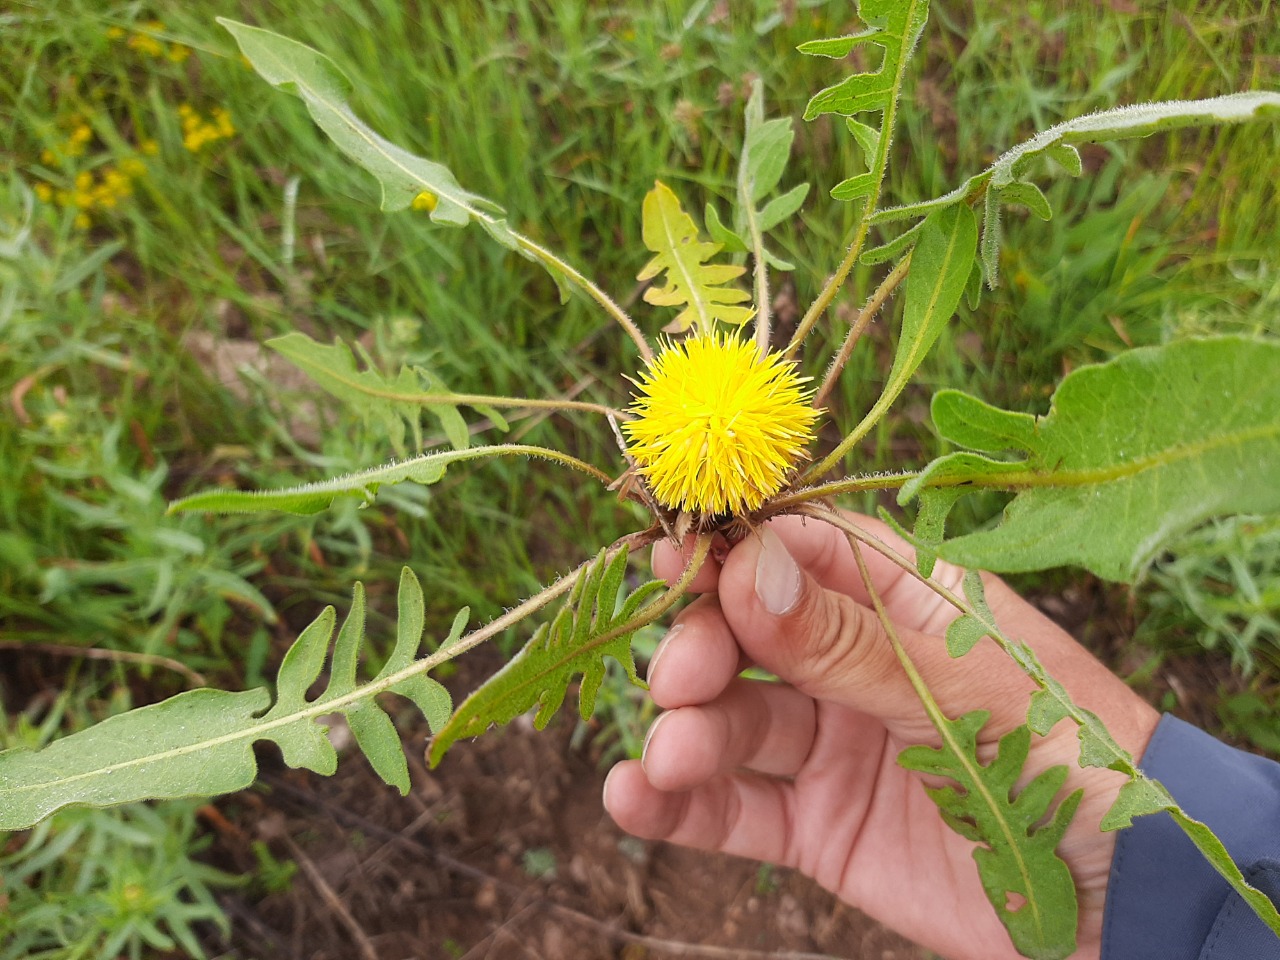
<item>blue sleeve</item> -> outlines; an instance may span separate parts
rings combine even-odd
[[[1120,831],[1111,870],[1104,916],[1101,960],[1280,960],[1280,938],[1273,934],[1208,863],[1166,812],[1137,818],[1131,827]],[[1230,747],[1191,725],[1166,714],[1159,725],[1140,763],[1145,773],[1161,781],[1188,814],[1212,827],[1251,883],[1280,905],[1280,764]]]

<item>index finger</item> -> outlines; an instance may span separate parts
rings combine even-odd
[[[678,548],[670,541],[664,539],[654,545],[652,553],[652,565],[655,575],[671,584],[679,578],[686,567],[694,547],[695,538],[689,535]],[[715,540],[706,560],[688,588],[690,593],[709,593],[716,592],[721,564],[726,553],[723,538],[717,537],[719,549]]]

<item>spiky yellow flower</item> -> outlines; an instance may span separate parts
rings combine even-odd
[[[647,368],[637,385],[640,391],[630,409],[637,417],[623,425],[631,454],[657,500],[668,507],[707,514],[737,514],[754,509],[779,490],[813,438],[812,427],[819,413],[808,404],[809,395],[793,363],[776,352],[761,360],[756,346],[733,333],[704,333],[666,346]]]

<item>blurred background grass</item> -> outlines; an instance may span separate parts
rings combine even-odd
[[[456,391],[565,395],[623,404],[635,348],[580,298],[561,305],[551,279],[474,231],[439,230],[420,213],[380,214],[372,178],[348,166],[294,101],[267,88],[212,20],[226,15],[275,29],[327,52],[356,81],[355,109],[389,139],[450,166],[467,187],[503,203],[516,225],[569,259],[624,302],[637,296],[640,199],[659,177],[693,210],[730,200],[745,97],[754,76],[763,79],[769,115],[797,117],[798,138],[785,184],[814,183],[805,211],[775,235],[778,249],[800,269],[774,281],[780,320],[806,306],[838,259],[852,216],[825,191],[862,162],[848,135],[828,121],[798,122],[806,98],[849,66],[794,54],[797,42],[854,28],[853,4],[823,0],[619,3],[572,0],[273,2],[14,0],[0,14],[0,450],[0,681],[9,743],[35,743],[193,683],[190,671],[229,688],[268,678],[298,626],[363,578],[385,626],[398,566],[409,561],[428,585],[429,610],[443,626],[464,603],[483,619],[637,523],[634,512],[546,464],[496,462],[428,490],[395,487],[367,511],[348,505],[316,519],[166,518],[167,500],[219,482],[278,487],[388,460],[385,438],[328,401],[257,345],[286,330],[362,343],[385,371],[421,363]],[[1280,229],[1276,212],[1280,127],[1256,124],[1086,150],[1086,176],[1048,186],[1057,217],[1047,224],[1010,215],[1001,288],[955,320],[903,400],[848,465],[857,471],[910,467],[939,452],[926,418],[934,388],[958,385],[994,403],[1040,413],[1063,372],[1129,347],[1207,332],[1280,333]],[[981,3],[938,0],[914,66],[891,170],[893,201],[936,196],[1045,125],[1113,104],[1275,87],[1280,68],[1278,8],[1268,0]],[[219,880],[192,863],[189,804],[150,818],[135,811],[80,814],[0,849],[9,914],[0,923],[1,956],[109,956],[152,939],[143,920],[183,946],[181,912]],[[1273,752],[1280,746],[1276,704],[1280,545],[1275,522],[1221,521],[1173,545],[1134,594],[1117,653],[1148,684],[1168,655],[1213,647],[1248,674],[1218,710],[1229,731]],[[892,352],[893,324],[879,322],[849,366],[830,406],[847,427],[875,396]],[[601,423],[577,415],[512,423],[528,441],[562,446],[613,471],[619,459]],[[180,883],[141,880],[148,899],[93,880],[103,849],[137,866],[148,849]],[[88,833],[116,840],[64,843],[79,870],[25,869],[63,839]],[[615,692],[606,725],[634,747],[636,702]],[[860,305],[872,275],[866,270],[839,297],[822,337]],[[1058,574],[1019,582],[1027,591],[1079,591],[1082,577]],[[971,497],[958,521],[983,522],[1000,504]],[[51,928],[46,905],[74,889],[80,900]],[[650,332],[666,321],[640,303],[634,311]],[[815,342],[806,362],[818,372],[825,346]],[[110,652],[83,661],[64,647]]]

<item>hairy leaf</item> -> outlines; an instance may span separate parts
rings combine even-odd
[[[750,294],[740,288],[724,285],[746,273],[744,267],[727,264],[714,264],[706,262],[722,250],[722,244],[699,241],[696,223],[682,208],[676,195],[660,181],[646,196],[643,205],[642,234],[645,246],[656,254],[636,277],[641,281],[653,279],[665,271],[666,287],[650,286],[644,293],[644,301],[659,306],[685,306],[684,310],[664,329],[669,332],[682,332],[694,326],[701,331],[711,331],[716,320],[735,325],[746,323],[755,313],[750,307],[732,306],[750,300]]]
[[[0,830],[25,829],[59,809],[74,804],[100,807],[142,800],[215,795],[244,789],[258,774],[252,744],[266,739],[277,744],[287,764],[328,775],[336,770],[337,756],[321,716],[346,714],[358,743],[382,778],[405,794],[409,787],[408,769],[398,735],[375,697],[388,690],[410,698],[423,711],[434,731],[442,728],[450,713],[450,697],[416,662],[423,626],[423,595],[416,576],[406,567],[402,572],[399,599],[400,627],[392,656],[371,682],[356,682],[356,657],[364,639],[364,591],[356,585],[352,608],[334,646],[329,680],[323,693],[310,700],[307,692],[322,674],[335,624],[335,610],[329,606],[306,628],[287,652],[279,672],[274,706],[266,687],[237,693],[203,688],[122,714],[35,751],[16,749],[0,753]],[[450,641],[460,634],[467,619],[464,610],[455,621]]]
[[[753,237],[758,241],[761,255],[767,264],[781,270],[794,270],[794,265],[782,259],[763,246],[763,235],[796,213],[809,192],[809,184],[801,184],[761,206],[760,202],[777,188],[787,163],[794,137],[791,119],[764,120],[762,83],[756,79],[746,107],[744,141],[739,163],[737,186],[737,202],[734,208],[734,226],[732,230],[725,226],[713,205],[708,203],[706,213],[708,234],[728,252],[743,252],[754,249]]]
[[[627,555],[625,548],[609,559],[603,550],[583,576],[578,579],[564,605],[549,624],[543,624],[519,653],[461,704],[446,726],[435,735],[428,754],[432,767],[439,763],[450,746],[460,738],[478,736],[494,724],[504,724],[536,706],[535,726],[542,729],[562,704],[572,678],[582,674],[578,708],[583,719],[589,719],[605,669],[604,656],[611,656],[622,664],[632,682],[644,686],[636,672],[630,644],[636,625],[629,623],[645,602],[664,588],[662,581],[647,582],[623,598],[620,593],[626,571]]]
[[[1054,126],[1003,154],[989,169],[970,178],[954,190],[936,199],[883,209],[871,216],[873,225],[925,216],[950,206],[971,202],[985,192],[982,251],[987,283],[993,287],[998,283],[998,257],[1001,239],[1000,206],[1011,203],[1025,206],[1045,220],[1053,214],[1045,196],[1027,177],[1039,158],[1050,158],[1072,176],[1079,176],[1083,168],[1075,145],[1144,137],[1164,131],[1187,127],[1213,126],[1280,117],[1280,92],[1252,91],[1195,101],[1168,101],[1119,107],[1069,120]]]
[[[906,66],[928,18],[928,0],[858,0],[858,15],[871,28],[855,35],[804,43],[797,49],[812,55],[842,58],[862,43],[882,47],[883,55],[878,69],[852,75],[811,97],[803,117],[807,121],[824,114],[836,114],[846,118],[846,126],[863,149],[869,171],[849,178],[837,184],[829,193],[835,199],[849,201],[876,197],[884,174],[896,105],[903,84]],[[855,115],[870,111],[882,112],[881,128],[877,129],[855,119]]]
[[[938,458],[900,491],[902,502],[929,486],[985,487],[1017,491],[997,527],[943,542],[938,553],[955,563],[999,571],[1026,571],[1074,563],[1110,580],[1133,580],[1167,538],[1215,515],[1270,512],[1280,509],[1280,415],[1280,342],[1220,336],[1130,351],[1107,363],[1074,370],[1060,383],[1047,416],[1037,418],[1001,411],[953,391],[942,392],[933,407],[935,426],[945,438],[989,451],[1015,449],[1024,459],[1005,462],[963,451]]]
[[[354,89],[351,81],[331,59],[310,47],[270,31],[219,17],[218,22],[232,34],[246,59],[269,84],[301,99],[315,122],[347,156],[376,177],[382,189],[382,209],[392,211],[406,209],[424,192],[433,197],[429,215],[433,222],[460,227],[475,221],[503,246],[518,250],[514,235],[500,215],[503,209],[492,201],[463,189],[447,167],[414,155],[379,136],[353,113],[347,101]]]
[[[1058,765],[1043,771],[1015,794],[1016,786],[1029,752],[1031,731],[1022,725],[1001,737],[996,757],[986,766],[978,758],[977,736],[990,715],[985,711],[974,711],[954,720],[943,718],[943,747],[910,746],[899,755],[899,763],[906,768],[953,780],[955,785],[926,789],[948,824],[960,834],[979,843],[973,854],[985,893],[1022,955],[1043,960],[1067,957],[1075,948],[1077,909],[1074,881],[1066,864],[1055,852],[1084,792],[1077,789],[1053,808],[1054,799],[1067,778],[1067,767]]]
[[[366,423],[382,430],[397,453],[404,454],[406,426],[410,432],[414,450],[422,448],[421,412],[424,407],[430,411],[455,449],[467,449],[470,441],[467,424],[457,409],[466,399],[449,392],[435,375],[422,367],[405,365],[393,379],[382,375],[362,352],[366,369],[360,370],[350,348],[339,340],[326,346],[298,331],[270,340],[266,343],[304,371],[325,390],[357,411]],[[494,409],[483,404],[467,404],[491,419],[503,430],[507,428],[505,420]]]
[[[1017,663],[1039,688],[1032,696],[1027,719],[1027,727],[1038,735],[1045,735],[1058,722],[1069,717],[1078,727],[1079,765],[1113,769],[1130,777],[1100,824],[1103,830],[1116,830],[1130,825],[1134,817],[1166,810],[1205,858],[1273,931],[1280,936],[1280,912],[1267,896],[1249,884],[1241,870],[1209,827],[1188,815],[1160,783],[1149,778],[1138,768],[1132,756],[1116,742],[1097,715],[1076,705],[1062,684],[1049,675],[1030,646],[1007,637],[996,622],[985,600],[981,579],[974,574],[965,578],[965,592],[971,607],[962,619],[975,622]]]
[[[281,512],[300,515],[316,514],[328,508],[338,498],[361,498],[366,504],[372,502],[381,486],[410,481],[429,486],[443,479],[448,466],[454,463],[504,456],[533,456],[553,460],[586,472],[608,483],[608,477],[575,458],[551,449],[517,444],[505,444],[431,453],[330,479],[278,490],[250,491],[215,489],[194,494],[171,503],[168,508],[169,513],[204,511],[219,513],[244,513]]]
[[[905,305],[901,331],[892,366],[880,396],[859,427],[876,422],[898,397],[957,309],[971,271],[977,240],[976,219],[967,207],[960,206],[941,211],[926,219],[912,257],[912,268],[905,283]]]
[[[848,117],[867,111],[887,110],[901,85],[903,71],[926,23],[928,12],[928,0],[858,0],[858,16],[871,27],[860,34],[807,42],[797,48],[803,53],[840,59],[848,55],[855,46],[870,43],[884,49],[880,67],[874,71],[852,75],[815,95],[806,106],[804,120],[811,120],[823,114],[833,113]]]

